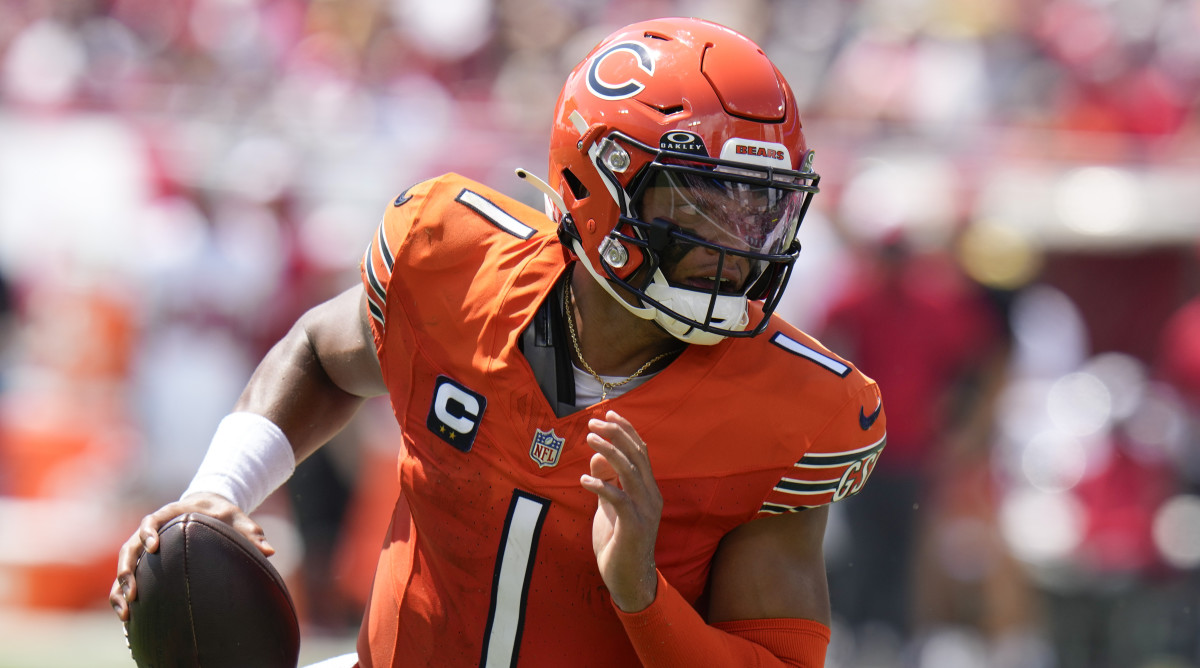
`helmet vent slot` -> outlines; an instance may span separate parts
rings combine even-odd
[[[645,31],[643,37],[649,39],[656,39],[664,41],[672,41],[672,38],[662,33],[649,31]]]
[[[686,109],[683,105],[658,105],[647,103],[638,99],[637,101],[650,108],[666,116],[682,112]]]
[[[590,192],[582,182],[575,176],[571,170],[567,169],[562,170],[563,177],[571,191],[572,195],[577,201],[585,199],[590,196]]]

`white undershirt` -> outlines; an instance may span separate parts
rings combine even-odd
[[[580,408],[594,405],[601,401],[602,385],[596,378],[576,365],[572,364],[575,383],[575,405]],[[616,387],[610,387],[606,399],[613,399],[639,386],[657,374],[656,372],[643,375],[633,379],[628,382]],[[600,375],[605,382],[612,383],[618,383],[626,378],[622,376],[610,376]]]

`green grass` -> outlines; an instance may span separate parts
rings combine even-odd
[[[122,625],[108,609],[77,612],[53,612],[6,608],[0,608],[0,668],[132,668],[136,666],[126,648]],[[301,666],[354,650],[354,636],[330,637],[306,635],[302,641]]]

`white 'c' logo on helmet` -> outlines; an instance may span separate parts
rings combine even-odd
[[[636,59],[638,67],[648,75],[654,75],[654,62],[650,50],[643,44],[633,41],[628,41],[615,44],[606,49],[592,60],[587,73],[587,87],[595,96],[609,100],[618,100],[632,97],[645,89],[645,84],[633,78],[617,83],[608,82],[601,79],[598,72],[603,61],[613,54],[624,51],[633,55]]]

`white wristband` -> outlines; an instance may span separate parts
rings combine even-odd
[[[230,500],[246,513],[251,512],[290,477],[296,468],[295,456],[287,437],[279,427],[264,416],[248,412],[237,412],[227,415],[218,425],[207,452],[195,476],[181,498],[200,492],[216,493]]]

